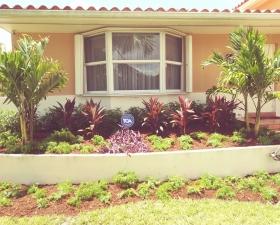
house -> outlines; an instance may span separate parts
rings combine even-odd
[[[205,91],[215,85],[220,71],[214,65],[203,69],[200,64],[215,50],[227,54],[228,34],[239,26],[254,26],[267,35],[267,48],[268,54],[273,54],[280,42],[280,5],[279,0],[246,0],[234,9],[217,10],[177,9],[172,8],[167,10],[162,8],[156,9],[148,8],[144,10],[140,8],[132,9],[128,8],[120,9],[115,7],[108,9],[103,7],[99,9],[78,7],[74,9],[68,6],[61,8],[54,6],[50,8],[43,6],[36,8],[31,5],[23,9],[19,4],[13,7],[4,4],[0,6],[0,27],[11,32],[13,47],[21,34],[29,34],[36,38],[43,36],[48,36],[50,40],[46,53],[50,57],[59,60],[70,78],[66,87],[61,91],[51,95],[39,106],[43,109],[67,98],[76,96],[77,101],[82,102],[91,97],[97,100],[102,100],[102,104],[108,108],[122,107],[123,109],[141,104],[141,99],[151,96],[159,96],[162,101],[167,102],[177,99],[178,95],[184,95],[193,100],[205,102]],[[275,114],[280,115],[280,106],[277,100],[267,105],[264,111]],[[280,90],[280,86],[275,85],[275,90]],[[253,111],[252,105],[249,110]]]

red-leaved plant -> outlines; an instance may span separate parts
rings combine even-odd
[[[144,121],[142,124],[142,126],[146,126],[146,127],[150,128],[153,133],[158,134],[163,131],[167,124],[166,119],[164,114],[164,110],[163,108],[164,104],[157,99],[159,98],[154,97],[150,97],[148,101],[144,100],[141,102],[144,104],[145,108],[145,114]]]
[[[235,117],[234,110],[239,105],[233,100],[228,100],[224,97],[219,96],[215,96],[215,98],[209,98],[207,101],[206,112],[203,113],[203,117],[208,125],[210,129],[210,130],[215,131],[221,128],[228,128],[232,123]]]
[[[105,115],[104,109],[100,104],[100,102],[96,103],[95,103],[91,98],[89,102],[88,100],[84,106],[83,106],[82,110],[83,116],[84,114],[87,118],[89,122],[89,127],[88,127],[81,131],[85,132],[85,135],[88,136],[96,134],[96,130],[99,124],[100,125],[103,121],[103,119]]]
[[[183,96],[179,96],[178,99],[179,99],[180,109],[175,112],[171,114],[172,119],[171,122],[174,125],[172,126],[177,126],[180,130],[181,134],[186,134],[187,132],[188,126],[190,122],[190,121],[195,120],[200,118],[197,116],[192,108],[192,101],[190,101],[186,98]]]
[[[75,98],[72,99],[74,100],[67,99],[64,105],[58,102],[58,106],[54,106],[52,110],[62,115],[63,120],[63,124],[64,128],[66,128],[70,129],[72,118],[73,113],[75,108]]]

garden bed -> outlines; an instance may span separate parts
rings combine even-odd
[[[218,177],[210,175],[203,175],[200,179],[194,180],[187,180],[181,177],[177,176],[170,177],[167,181],[160,182],[152,178],[149,178],[143,182],[139,182],[137,175],[131,171],[126,173],[118,173],[114,178],[113,182],[108,184],[104,181],[83,183],[79,185],[74,185],[69,182],[65,182],[58,185],[34,185],[30,186],[22,185],[14,185],[6,183],[0,183],[0,216],[22,216],[45,215],[61,214],[66,215],[76,215],[83,211],[89,211],[102,208],[129,203],[133,203],[148,199],[153,200],[188,199],[221,199],[228,200],[268,202],[275,204],[280,200],[280,174],[272,174],[270,175],[265,172],[258,172],[251,176],[244,178],[232,177],[232,176],[222,179]]]
[[[163,180],[172,175],[177,175],[192,179],[197,178],[206,173],[209,173],[218,176],[243,176],[248,175],[260,170],[264,170],[272,173],[280,171],[280,162],[275,161],[269,156],[272,152],[277,151],[280,147],[278,144],[273,146],[236,147],[232,148],[209,149],[192,151],[159,152],[126,154],[44,154],[40,155],[14,154],[0,154],[1,167],[0,174],[0,180],[23,184],[30,184],[34,183],[45,184],[53,184],[69,180],[75,183],[103,179],[110,180],[117,171],[135,171],[139,176],[141,180],[148,176],[152,176],[158,179]]]

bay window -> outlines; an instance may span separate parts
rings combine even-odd
[[[84,93],[126,93],[124,92],[132,93],[136,92],[143,93],[151,93],[178,92],[185,91],[184,60],[184,37],[162,31],[156,32],[107,31],[96,34],[92,33],[83,36],[83,65]]]

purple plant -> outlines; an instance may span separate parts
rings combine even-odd
[[[143,152],[147,152],[150,150],[149,149],[140,133],[141,132],[136,132],[132,130],[126,129],[121,129],[112,135],[108,141],[109,142],[109,146],[102,150],[107,153],[132,153]]]

